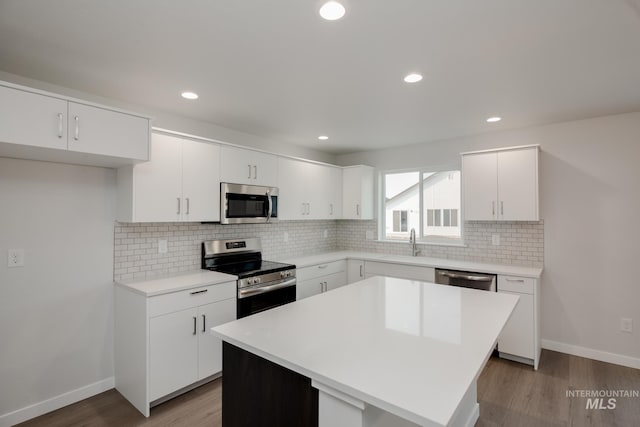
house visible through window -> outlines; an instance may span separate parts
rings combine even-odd
[[[410,230],[414,228],[421,241],[440,243],[457,243],[461,241],[460,212],[461,199],[460,184],[460,171],[454,171],[430,172],[418,171],[395,173],[385,173],[383,177],[384,203],[384,238],[392,240],[408,240]]]

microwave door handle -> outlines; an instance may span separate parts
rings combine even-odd
[[[268,202],[268,213],[267,217],[266,222],[269,222],[270,219],[272,214],[272,201],[271,196],[269,191],[267,191],[266,194]]]

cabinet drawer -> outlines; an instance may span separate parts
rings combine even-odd
[[[311,280],[319,277],[346,271],[346,263],[345,259],[340,261],[330,262],[302,268],[297,269],[296,274],[298,281]]]
[[[227,282],[221,284],[198,287],[162,295],[156,296],[149,298],[149,317],[154,317],[159,315],[215,302],[236,297],[236,282]]]
[[[507,276],[499,275],[498,278],[498,291],[508,291],[520,293],[533,294],[534,290],[535,279],[531,278],[527,278],[512,276]]]
[[[384,276],[429,282],[434,282],[435,278],[435,269],[431,267],[423,267],[390,263],[378,262],[367,262],[365,264],[365,270],[367,277],[376,276]]]

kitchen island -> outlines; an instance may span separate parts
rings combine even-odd
[[[212,332],[224,340],[223,367],[223,427],[273,425],[350,426],[472,426],[480,415],[476,395],[476,381],[518,300],[515,296],[385,277],[373,277],[363,281],[213,328]]]

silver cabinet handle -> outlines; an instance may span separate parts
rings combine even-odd
[[[504,216],[504,203],[502,200],[500,203],[501,216]]]
[[[305,215],[305,203],[301,203],[301,215]]]
[[[255,165],[253,166],[254,170],[254,179],[257,179],[258,178],[257,171],[257,165]]]
[[[202,314],[203,322],[203,326],[202,331],[203,333],[206,332],[206,315]]]
[[[333,205],[334,204],[330,203],[330,210],[329,214],[332,215],[333,215]]]
[[[74,118],[75,124],[75,133],[74,138],[76,141],[79,140],[79,116],[75,116]]]
[[[193,335],[196,335],[197,333],[197,317],[194,316],[193,319]]]
[[[58,138],[62,138],[63,136],[63,116],[62,112],[57,114],[59,122],[58,131]]]
[[[360,205],[358,204],[356,204],[356,215],[359,216],[360,216]]]
[[[191,295],[195,295],[203,293],[205,293],[209,290],[205,289],[203,290],[201,290],[190,292]]]
[[[249,163],[248,168],[248,179],[251,179],[251,166]]]
[[[181,210],[181,201],[180,197],[177,197],[177,214],[180,214]]]
[[[359,277],[361,277],[362,279],[363,275],[363,266],[362,263],[359,267]]]
[[[506,281],[511,282],[515,282],[524,283],[524,279],[514,279],[506,278]]]
[[[187,215],[190,214],[190,199],[188,198],[184,199],[186,200],[186,213]]]
[[[495,216],[496,212],[495,211],[495,201],[492,201],[492,216]]]

